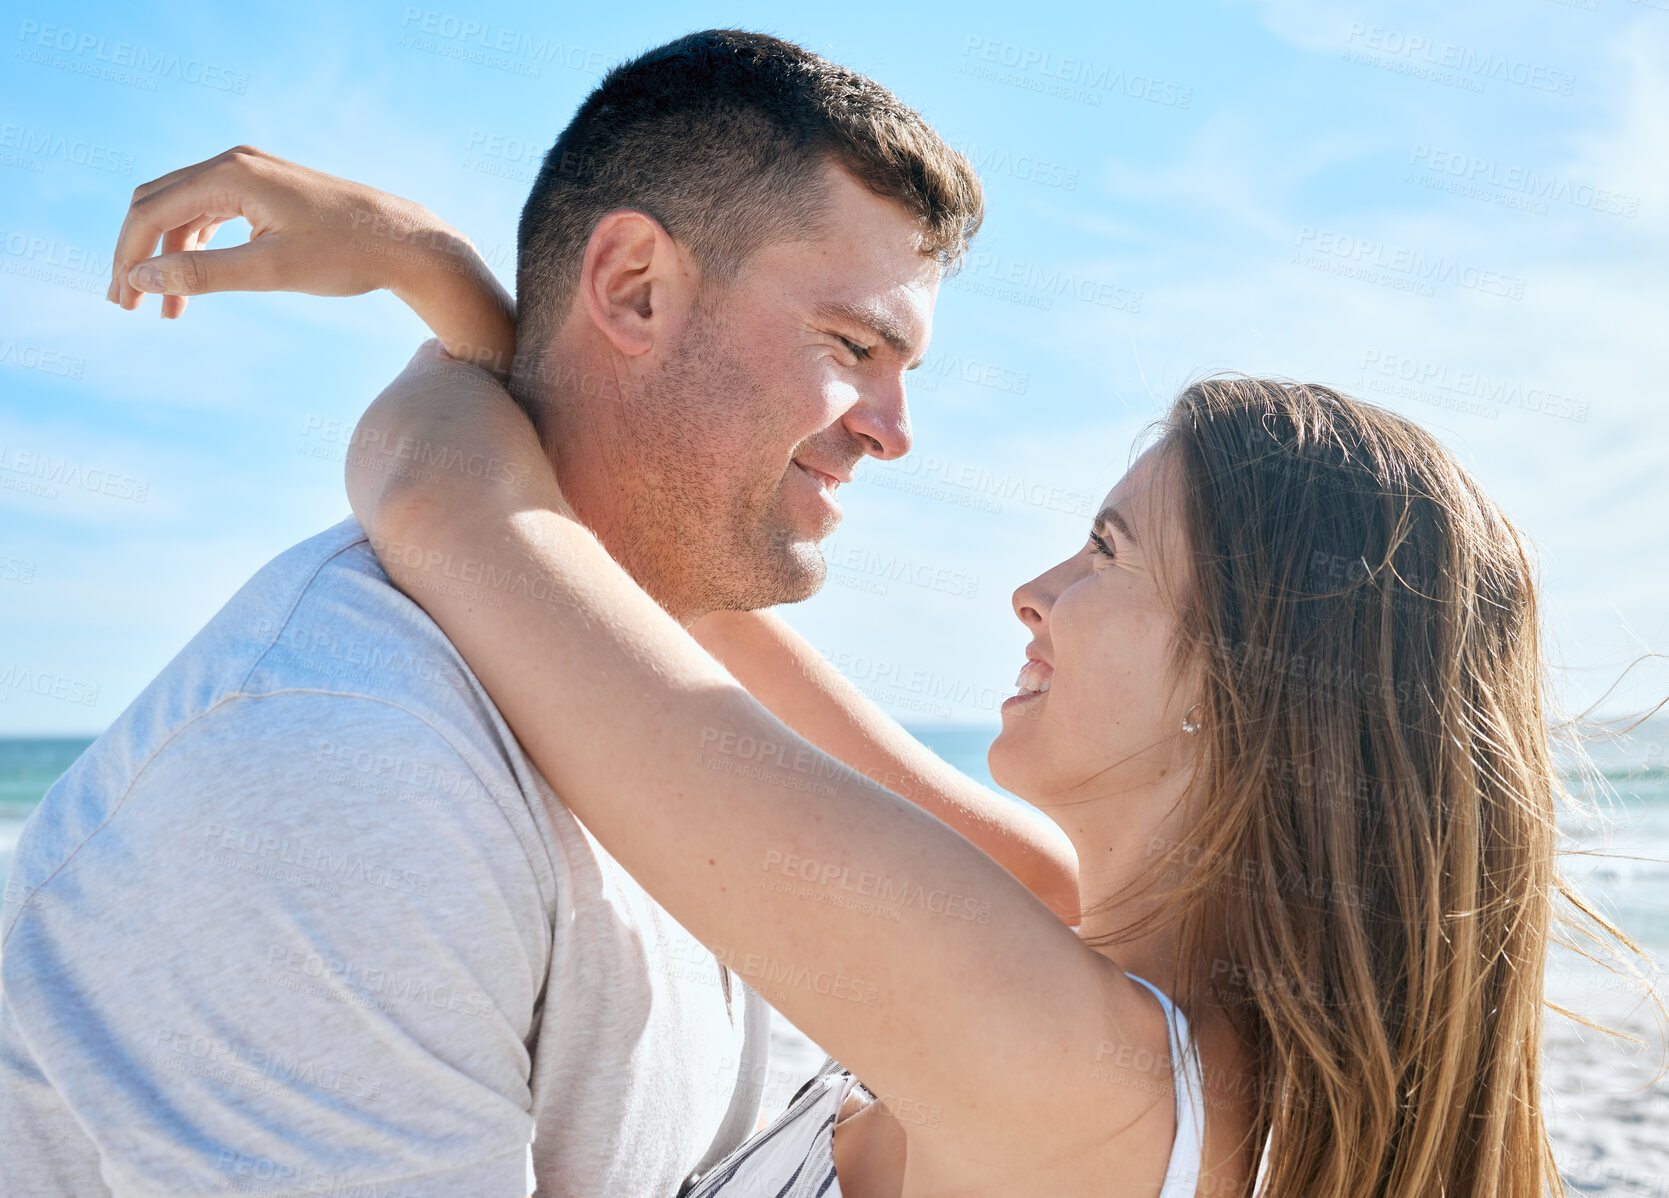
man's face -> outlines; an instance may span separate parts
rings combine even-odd
[[[622,452],[617,511],[623,544],[612,546],[621,562],[672,614],[688,620],[713,610],[747,610],[804,599],[818,590],[827,570],[816,544],[835,530],[841,516],[835,493],[864,456],[897,459],[911,446],[903,373],[918,364],[926,348],[941,271],[935,261],[919,251],[916,226],[901,208],[830,166],[830,203],[815,239],[759,249],[735,281],[704,285],[694,310],[656,369],[623,402],[623,415],[635,435]]]

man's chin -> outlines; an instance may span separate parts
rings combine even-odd
[[[827,576],[827,564],[815,542],[806,542],[792,547],[780,560],[772,572],[771,584],[778,596],[770,605],[801,602],[814,596],[822,588]]]
[[[820,590],[827,576],[827,565],[816,543],[808,540],[795,542],[784,548],[779,544],[742,577],[728,607],[732,610],[755,610],[807,600]]]

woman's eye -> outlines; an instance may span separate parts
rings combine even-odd
[[[1092,552],[1109,560],[1116,560],[1116,554],[1109,542],[1098,533],[1092,532],[1089,538],[1093,546]]]
[[[844,345],[854,356],[857,360],[862,361],[867,360],[870,356],[870,350],[866,347],[857,344],[849,339],[844,337],[839,338]]]

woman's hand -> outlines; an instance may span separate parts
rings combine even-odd
[[[388,288],[414,309],[444,343],[449,355],[507,375],[514,349],[514,304],[467,238],[415,203],[242,146],[137,187],[117,242],[108,299],[132,311],[147,292],[162,293],[162,316],[176,319],[185,309],[187,296],[212,292],[283,290],[326,296],[348,296]],[[205,247],[225,220],[244,217],[252,228],[247,245],[210,251]]]

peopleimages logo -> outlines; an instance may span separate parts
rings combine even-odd
[[[972,599],[977,597],[980,580],[952,568],[894,553],[887,553],[866,547],[826,541],[821,545],[821,552],[829,569],[847,571],[880,583],[879,593],[886,594],[886,583],[899,582],[952,596]]]
[[[0,487],[42,495],[47,498],[58,498],[62,487],[140,503],[148,500],[148,482],[122,473],[98,468],[30,450],[0,444]]]
[[[1029,373],[1015,370],[977,359],[948,354],[929,353],[920,366],[920,377],[912,380],[911,385],[934,391],[939,380],[952,380],[1019,395],[1026,394],[1030,379]]]
[[[1102,93],[1116,93],[1162,106],[1183,109],[1190,107],[1193,89],[1137,72],[1130,72],[1091,60],[969,33],[964,40],[963,57],[974,60],[963,64],[963,73],[1099,106]],[[1010,75],[997,75],[998,68],[1009,68]],[[1031,73],[1043,78],[1027,81]]]
[[[496,26],[456,14],[407,5],[403,11],[398,44],[531,77],[540,77],[539,64],[553,64],[598,77],[623,61],[617,56],[510,28]]]
[[[1369,65],[1384,65],[1394,70],[1440,82],[1458,84],[1468,90],[1482,92],[1484,80],[1493,80],[1565,96],[1573,94],[1575,76],[1527,61],[1386,28],[1353,22],[1347,35],[1345,57]],[[1385,58],[1384,64],[1375,61],[1376,54]]]
[[[55,239],[15,230],[0,230],[0,255],[21,260],[35,266],[61,268],[68,271],[85,274],[108,274],[111,268],[111,257],[102,252],[68,244],[61,244]]]
[[[246,92],[249,74],[165,51],[154,51],[144,46],[124,41],[109,41],[101,34],[85,33],[25,18],[22,22],[18,39],[26,45],[19,50],[18,57],[55,66],[69,65],[24,51],[30,46],[137,72],[134,80],[146,82],[154,91],[154,78],[170,78],[240,95]]]
[[[0,582],[15,582],[21,585],[30,585],[34,582],[37,566],[35,562],[8,556],[0,556]]]
[[[963,154],[982,177],[1004,175],[1044,186],[1066,190],[1076,190],[1080,172],[1077,167],[1067,167],[1029,153],[983,147],[971,142],[954,142],[952,148]]]
[[[1483,198],[1476,188],[1491,188],[1523,198],[1523,202],[1508,205],[1546,214],[1546,201],[1563,202],[1569,206],[1632,219],[1638,215],[1640,196],[1623,193],[1514,165],[1504,165],[1498,160],[1417,144],[1411,152],[1411,166],[1421,168],[1433,179],[1443,179],[1451,192],[1475,198]]]
[[[907,479],[973,493],[982,503],[962,506],[979,506],[990,512],[1000,511],[1003,501],[1089,519],[1098,511],[1098,501],[1088,494],[1068,489],[1056,483],[1046,483],[1019,475],[999,472],[971,463],[961,463],[934,455],[912,453],[900,459],[879,464],[866,476],[875,485],[912,490],[899,484]]]
[[[1546,388],[1515,382],[1477,370],[1461,369],[1384,350],[1368,349],[1360,362],[1369,388],[1389,394],[1431,402],[1441,402],[1426,394],[1428,389],[1493,407],[1478,409],[1475,413],[1497,418],[1500,408],[1516,408],[1528,412],[1585,423],[1589,413],[1589,403]],[[1474,411],[1476,405],[1441,403],[1445,406]],[[1384,385],[1391,380],[1407,385],[1404,389]]]
[[[53,159],[72,165],[131,176],[135,156],[82,138],[73,138],[12,123],[0,124],[0,148],[29,156],[38,161]]]
[[[1426,296],[1434,295],[1434,284],[1449,283],[1464,289],[1516,300],[1523,299],[1526,282],[1522,277],[1512,276],[1446,256],[1390,245],[1377,239],[1359,237],[1305,225],[1297,241],[1298,252],[1292,263],[1366,281],[1391,285]]]
[[[85,359],[38,345],[22,344],[11,338],[0,338],[0,364],[12,365],[51,375],[74,379],[82,379],[85,368]]]
[[[1029,293],[1029,305],[1049,311],[1055,297],[1140,314],[1144,293],[1092,276],[1078,273],[1072,269],[1044,265],[1026,260],[1009,258],[993,250],[973,250],[964,257],[962,270],[951,278],[951,284],[966,290],[980,290],[981,282],[1022,294]]]
[[[74,679],[45,670],[38,670],[13,662],[0,671],[0,702],[7,702],[14,690],[78,705],[93,707],[98,703],[99,685]]]

